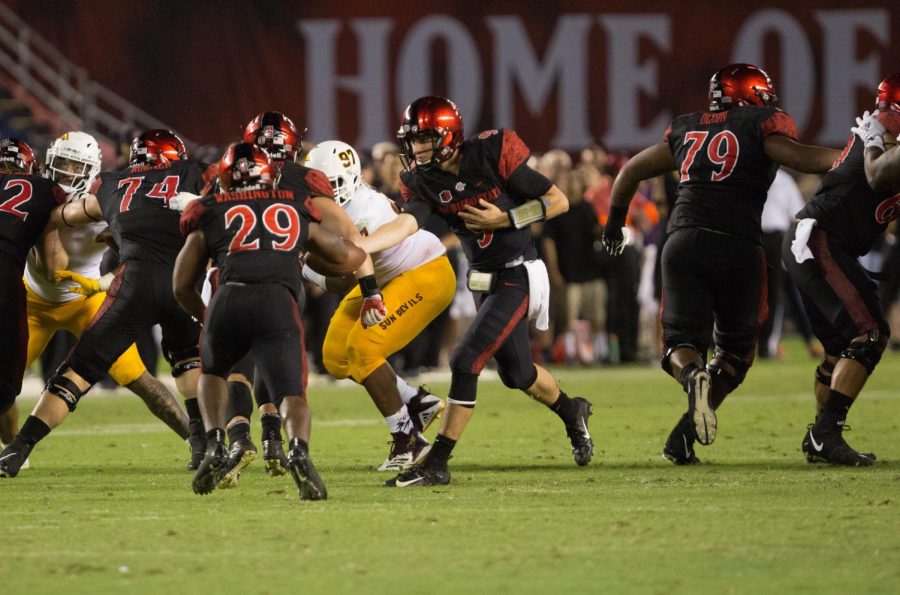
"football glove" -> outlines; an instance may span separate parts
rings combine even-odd
[[[66,281],[71,281],[78,284],[69,288],[69,292],[86,296],[90,296],[94,294],[108,289],[115,274],[109,273],[98,279],[86,277],[73,271],[65,270],[56,271],[55,277],[57,282]]]
[[[380,289],[378,286],[375,275],[368,275],[358,279],[359,284],[363,298],[360,314],[360,319],[364,329],[373,326],[381,322],[385,317],[387,312]]]
[[[629,231],[624,226],[628,208],[612,206],[610,211],[606,226],[601,241],[608,253],[613,256],[617,256],[621,254],[625,246],[628,242],[626,235]]]
[[[887,132],[885,128],[876,118],[877,111],[871,114],[866,110],[862,116],[855,119],[858,126],[851,128],[851,132],[860,137],[864,144],[864,148],[876,147],[884,151],[883,135]]]
[[[188,192],[182,191],[170,198],[167,207],[172,210],[183,212],[191,202],[198,200],[200,196]]]

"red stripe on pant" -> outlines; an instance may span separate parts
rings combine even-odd
[[[480,354],[473,364],[470,372],[474,374],[479,374],[488,361],[502,345],[511,332],[527,313],[529,299],[527,295],[521,305],[517,308],[509,321],[500,334],[488,348]]]
[[[98,310],[90,322],[85,327],[82,332],[86,332],[93,327],[98,320],[108,311],[116,300],[117,292],[123,281],[125,271],[127,267],[127,263],[123,263],[120,267],[106,292],[106,297]]]
[[[818,229],[813,229],[808,245],[815,256],[815,260],[823,274],[828,285],[833,289],[859,331],[863,333],[878,327],[868,308],[853,284],[846,276],[830,253],[827,243],[827,236],[825,232]]]

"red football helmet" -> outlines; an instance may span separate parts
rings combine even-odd
[[[167,161],[175,161],[189,158],[184,142],[174,132],[163,129],[151,129],[134,138],[131,145],[129,165],[158,165]]]
[[[882,111],[888,110],[900,112],[900,73],[895,73],[882,81],[878,87],[876,98],[876,108]]]
[[[275,167],[270,157],[265,150],[252,143],[238,143],[228,148],[219,163],[219,186],[221,192],[228,192],[266,188],[273,188],[275,180]]]
[[[715,112],[726,110],[736,106],[752,105],[762,107],[776,105],[777,99],[772,81],[764,71],[753,65],[737,63],[729,65],[715,73],[711,78],[709,87],[710,111]]]
[[[400,128],[397,133],[397,138],[401,146],[404,163],[408,168],[415,163],[418,168],[426,168],[449,160],[460,147],[464,139],[463,119],[456,105],[448,99],[435,96],[426,96],[416,100],[407,107],[403,115]],[[418,161],[411,142],[415,137],[421,141],[422,137],[430,138],[432,145],[431,159],[426,162]]]
[[[26,175],[34,175],[37,162],[34,151],[25,141],[14,138],[4,138],[0,140],[0,171],[12,173],[23,173]]]
[[[295,160],[297,155],[302,149],[302,133],[299,133],[292,120],[279,111],[269,111],[258,114],[245,128],[243,134],[243,142],[255,144],[265,150],[273,160],[278,161]]]

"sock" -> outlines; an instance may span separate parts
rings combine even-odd
[[[281,431],[282,421],[281,416],[277,413],[265,413],[261,415],[261,425],[264,438],[272,433],[276,435],[277,439],[281,439]]]
[[[456,440],[453,440],[441,434],[438,434],[433,444],[431,449],[426,457],[428,461],[445,464],[450,458],[452,451],[456,444]]]
[[[225,435],[225,431],[221,428],[214,428],[206,432],[206,436],[207,444],[218,442],[224,442]]]
[[[412,398],[418,394],[418,389],[412,386],[399,376],[397,376],[397,389],[404,404],[408,404]]]
[[[557,401],[548,407],[561,418],[566,424],[574,421],[577,411],[574,401],[564,392],[561,390]]]
[[[250,424],[247,422],[239,422],[228,428],[227,432],[230,444],[234,444],[238,440],[245,438],[249,439],[250,431]]]
[[[40,419],[33,415],[29,415],[16,437],[12,440],[14,444],[17,440],[24,446],[28,446],[29,450],[38,442],[47,436],[51,431],[48,425]]]
[[[835,390],[831,389],[828,394],[827,400],[816,424],[820,429],[833,429],[844,424],[850,408],[854,402],[854,399]]]
[[[409,415],[408,410],[406,405],[404,405],[394,414],[384,418],[392,434],[402,433],[409,434],[413,431],[413,423]]]
[[[198,399],[194,398],[192,399],[185,399],[184,401],[185,407],[190,421],[198,420],[202,420],[201,416],[199,404]]]
[[[289,445],[291,451],[295,448],[299,448],[303,453],[308,454],[308,443],[300,438],[295,438],[291,440]]]

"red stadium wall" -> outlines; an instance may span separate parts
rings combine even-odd
[[[747,2],[690,2],[567,1],[548,3],[496,2],[378,2],[184,2],[168,0],[145,3],[46,2],[7,0],[13,10],[97,80],[200,143],[224,143],[238,136],[240,125],[261,109],[280,109],[308,128],[310,139],[339,138],[363,146],[392,138],[403,107],[417,96],[429,93],[447,94],[460,104],[469,131],[487,127],[514,126],[534,149],[582,147],[593,136],[618,149],[636,149],[658,140],[672,116],[704,107],[709,76],[726,63],[745,60],[765,67],[773,78],[785,109],[792,114],[805,141],[842,145],[855,114],[871,107],[874,86],[887,74],[900,69],[900,11],[893,2],[866,2],[852,9],[843,1],[806,0],[782,2],[778,9]]]

